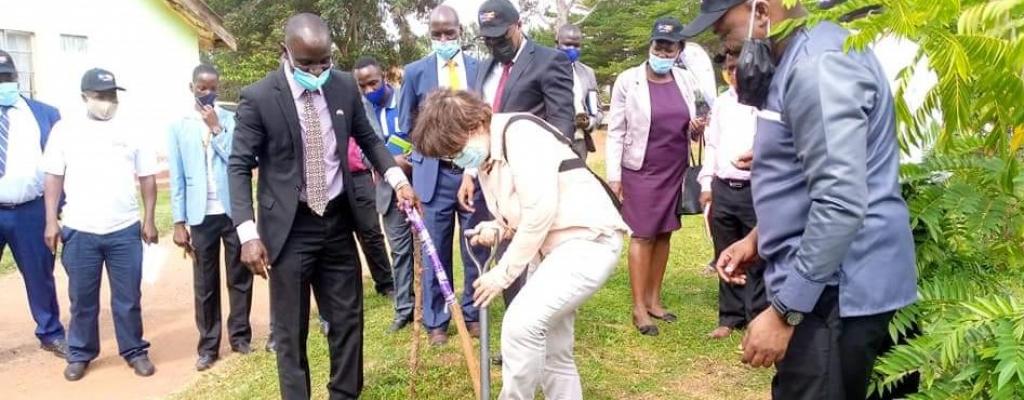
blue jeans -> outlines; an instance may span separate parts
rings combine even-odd
[[[456,217],[462,230],[470,229],[490,215],[486,207],[482,192],[478,190],[474,204],[476,211],[472,213],[460,209],[457,203],[457,193],[462,181],[462,175],[442,166],[439,171],[435,195],[431,201],[423,204],[424,222],[437,249],[439,257],[450,280],[454,286],[453,263],[453,242]],[[423,296],[423,322],[427,329],[447,329],[452,314],[445,311],[446,305],[440,288],[436,279],[431,261],[423,254],[422,276]],[[479,275],[477,268],[470,260],[469,250],[464,242],[460,244],[462,254],[464,277],[464,285],[461,306],[466,322],[477,322],[479,317],[477,308],[473,306],[473,283]],[[476,248],[471,250],[482,263],[490,251],[484,248]]]
[[[5,245],[9,245],[16,264],[23,277],[31,313],[37,325],[35,335],[42,343],[48,343],[58,339],[63,339],[65,334],[60,318],[53,273],[55,258],[42,240],[45,224],[45,209],[42,197],[8,209],[0,209],[0,255]]]
[[[141,227],[138,222],[129,227],[112,233],[101,235],[78,231],[65,227],[62,233],[64,247],[61,259],[69,278],[68,287],[71,304],[71,318],[68,331],[68,362],[87,362],[97,358],[100,349],[98,319],[102,266],[106,264],[111,292],[111,307],[116,337],[121,357],[128,361],[147,354],[150,344],[143,339],[143,329],[140,302],[141,293],[142,257]]]

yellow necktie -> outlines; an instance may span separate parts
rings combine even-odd
[[[457,66],[454,60],[449,60],[446,65],[446,67],[448,70],[448,76],[449,82],[448,86],[451,90],[456,91],[462,89],[461,81],[459,78],[458,72],[456,68]]]

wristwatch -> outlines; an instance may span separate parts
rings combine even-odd
[[[794,327],[799,325],[804,320],[804,314],[797,311],[791,310],[787,307],[776,297],[771,301],[771,306],[783,319],[787,324]]]

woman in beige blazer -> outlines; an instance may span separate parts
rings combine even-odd
[[[426,156],[448,159],[469,171],[476,169],[488,208],[495,218],[477,225],[473,245],[493,245],[499,232],[511,240],[496,267],[474,282],[476,306],[485,306],[529,266],[531,271],[527,282],[505,313],[501,335],[503,366],[501,399],[532,399],[539,385],[547,398],[582,399],[582,390],[573,355],[573,328],[576,309],[602,286],[614,270],[621,252],[623,234],[628,232],[610,193],[577,156],[563,136],[547,123],[528,114],[491,114],[491,107],[471,93],[442,90],[430,95],[422,106],[412,138],[415,148]]]
[[[633,322],[641,334],[655,336],[660,332],[651,318],[673,323],[678,318],[665,308],[661,299],[661,288],[667,265],[672,233],[682,226],[677,211],[690,148],[689,131],[697,118],[695,114],[695,80],[689,72],[673,66],[686,43],[681,24],[677,19],[665,17],[656,21],[652,31],[648,61],[619,75],[614,86],[608,121],[606,148],[606,165],[609,184],[622,200],[623,217],[633,232],[629,250],[629,264],[633,301]]]

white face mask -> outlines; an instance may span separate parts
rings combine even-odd
[[[86,108],[89,115],[93,118],[100,121],[107,121],[112,119],[116,113],[118,107],[118,103],[110,101],[87,98],[86,101]]]

